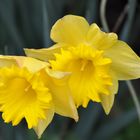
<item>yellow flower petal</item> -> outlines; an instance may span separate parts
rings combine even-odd
[[[118,41],[116,44],[109,49],[105,51],[105,56],[109,57],[112,61],[112,67],[111,65],[112,70],[115,74],[118,80],[122,80],[135,79],[140,77],[140,59],[134,52],[126,43],[122,41]]]
[[[106,114],[110,114],[109,113],[113,105],[114,101],[114,99],[115,95],[113,94],[106,95],[102,94],[100,94],[101,103]]]
[[[63,44],[57,44],[53,45],[53,46],[49,48],[37,49],[29,49],[25,48],[24,50],[26,55],[30,57],[36,58],[40,60],[47,61],[55,58],[54,55],[54,53],[59,53],[60,52],[60,48],[66,46]]]
[[[113,73],[111,73],[112,77],[112,82],[113,84],[110,88],[110,94],[109,95],[101,94],[100,95],[101,103],[104,110],[106,114],[109,114],[114,102],[115,95],[118,91],[118,81]]]
[[[8,66],[17,65],[17,62],[13,59],[9,58],[9,56],[7,57],[3,55],[0,55],[0,67]]]
[[[112,45],[116,43],[118,38],[116,34],[114,33],[106,33],[100,30],[100,29],[94,22],[90,27],[88,32],[87,35],[87,41],[86,39],[87,43],[88,43],[93,47],[98,49],[100,50],[104,49],[102,50],[112,47]]]
[[[0,66],[2,67],[6,66],[6,67],[14,65],[16,65],[22,68],[25,67],[30,71],[35,72],[41,70],[43,68],[44,68],[49,65],[48,63],[35,59],[30,57],[18,56],[2,56],[1,54],[0,59]]]
[[[76,120],[74,121],[78,121],[78,115],[76,107],[73,100],[71,96],[71,93],[69,88],[67,84],[68,78],[65,73],[59,72],[51,72],[51,70],[46,69],[46,73],[48,74],[47,76],[44,72],[43,77],[46,84],[49,88],[51,91],[54,105],[55,109],[55,112],[61,115],[73,118]]]
[[[53,89],[53,86],[52,89],[53,93],[52,91],[53,100],[55,105],[55,112],[59,114],[64,116],[73,118],[76,121],[78,121],[78,114],[76,108],[76,107],[72,98],[70,90],[68,86],[68,85],[63,84],[65,85],[61,86],[63,85],[59,86],[61,85],[55,85]]]
[[[34,128],[35,131],[38,136],[38,137],[40,140],[41,136],[52,120],[54,115],[54,109],[53,108],[46,111],[46,119],[40,119],[37,126],[35,127]]]
[[[60,19],[56,22],[52,28],[51,33],[51,37],[53,41],[59,43],[59,42],[73,45],[78,45],[76,44],[81,43],[86,40],[85,39],[87,32],[89,28],[89,24],[88,23],[83,17],[71,15],[66,15],[68,16],[65,16],[61,19]]]
[[[45,70],[48,76],[52,78],[53,80],[53,78],[56,79],[58,79],[56,80],[58,85],[58,81],[57,80],[59,79],[59,84],[61,84],[61,81],[63,85],[66,81],[67,83],[67,80],[69,76],[71,73],[69,72],[67,72],[55,71],[51,69],[51,64],[50,67],[46,67]],[[54,81],[55,81],[55,80],[54,79]]]
[[[110,90],[112,94],[116,94],[118,91],[119,86],[118,79],[117,79],[113,77],[112,78],[112,82],[113,84],[110,88]]]
[[[110,91],[112,94],[116,94],[118,92],[119,84],[118,80],[114,72],[110,70],[110,74],[112,78],[112,86],[110,87]]]

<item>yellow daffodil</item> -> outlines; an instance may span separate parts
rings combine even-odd
[[[6,123],[12,122],[12,125],[17,125],[24,117],[28,125],[28,128],[33,128],[39,137],[41,136],[43,132],[51,121],[53,117],[55,112],[61,115],[73,118],[77,121],[78,119],[77,111],[75,106],[73,100],[70,95],[70,91],[67,85],[68,73],[53,71],[49,68],[50,66],[48,63],[37,60],[33,58],[28,57],[12,56],[0,56],[0,112],[2,112],[2,117]]]
[[[122,80],[135,79],[140,77],[140,59],[126,43],[122,41],[120,41],[115,33],[106,33],[100,30],[100,28],[94,23],[90,25],[88,23],[83,17],[71,15],[68,15],[60,19],[56,22],[52,28],[51,32],[51,36],[52,40],[57,43],[55,45],[47,49],[41,49],[37,50],[33,49],[25,49],[26,55],[37,58],[45,61],[49,61],[52,67],[52,69],[67,72],[71,72],[71,75],[69,79],[69,86],[71,89],[73,98],[77,107],[82,104],[85,108],[90,100],[98,102],[102,102],[101,103],[104,109],[107,114],[109,113],[114,101],[114,97],[118,90],[118,80]]]

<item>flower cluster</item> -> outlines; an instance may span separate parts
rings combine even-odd
[[[12,122],[12,125],[16,125],[24,118],[28,124],[28,128],[33,128],[39,137],[41,136],[43,132],[52,120],[55,113],[72,118],[78,121],[78,116],[77,109],[80,105],[86,108],[90,100],[101,103],[106,114],[110,112],[113,104],[115,95],[118,91],[118,80],[126,80],[140,78],[140,59],[126,43],[122,41],[120,41],[115,33],[106,33],[100,30],[100,28],[94,23],[90,25],[88,23],[83,17],[71,15],[67,15],[55,23],[51,31],[51,38],[56,44],[49,48],[43,49],[25,49],[26,56],[0,56],[0,110],[2,113],[3,120],[7,123]]]

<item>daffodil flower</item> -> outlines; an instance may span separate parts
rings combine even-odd
[[[45,61],[49,61],[53,70],[58,70],[66,72],[71,72],[71,75],[69,79],[69,86],[72,92],[72,96],[74,100],[77,107],[81,105],[85,108],[90,100],[98,102],[102,102],[101,103],[104,109],[107,114],[109,113],[112,107],[114,100],[115,95],[118,91],[118,80],[128,80],[133,79],[140,78],[140,59],[128,45],[124,42],[119,40],[115,33],[106,33],[100,30],[100,28],[94,23],[90,25],[88,23],[83,17],[71,15],[68,15],[60,19],[56,22],[52,28],[51,32],[51,36],[52,40],[57,43],[55,45],[47,49],[41,49],[37,50],[33,49],[25,49],[27,56],[34,57]]]
[[[50,69],[50,65],[48,63],[40,61],[36,59],[28,57],[16,56],[0,56],[0,112],[2,112],[2,117],[6,123],[12,122],[13,126],[18,124],[24,117],[28,125],[28,129],[33,128],[40,138],[46,128],[52,120],[55,112],[61,115],[73,118],[77,121],[78,117],[76,108],[72,98],[70,94],[70,91],[67,85],[67,81],[69,73],[53,71]]]

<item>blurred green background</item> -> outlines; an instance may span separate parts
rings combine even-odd
[[[80,15],[86,18],[90,23],[95,22],[102,28],[102,20],[100,14],[101,0],[0,0],[0,54],[15,55],[24,55],[23,48],[39,48],[48,47],[53,44],[49,36],[51,28],[55,21],[60,18],[67,14],[71,14]],[[96,103],[90,103],[87,109],[79,108],[80,121],[76,124],[72,119],[66,118],[56,115],[55,116],[52,123],[49,126],[43,135],[41,140],[140,140],[140,125],[135,107],[131,95],[125,82],[121,82],[120,85],[119,92],[116,96],[116,100],[111,112],[108,116],[105,115],[100,105]],[[110,31],[116,32],[119,36],[119,38],[126,41],[133,49],[139,56],[140,54],[140,2],[137,0],[108,0],[105,8],[106,10],[105,14]],[[33,130],[28,130],[26,124],[24,120],[17,127],[12,127],[11,124],[4,124],[2,119],[0,116],[0,140],[36,140],[37,138]],[[140,85],[140,80],[136,80],[131,82],[132,83],[137,93],[138,98],[139,96]]]

